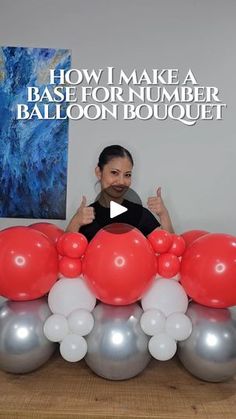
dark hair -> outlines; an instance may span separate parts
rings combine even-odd
[[[119,157],[127,157],[130,161],[133,166],[134,164],[133,159],[131,153],[125,148],[119,145],[112,145],[104,148],[99,157],[98,163],[98,167],[102,170],[104,166],[105,165],[111,160],[114,158]]]

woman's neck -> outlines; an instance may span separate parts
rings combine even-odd
[[[124,198],[123,197],[117,198],[113,198],[108,195],[105,193],[101,192],[101,194],[98,200],[98,201],[103,207],[110,208],[110,202],[113,201],[119,204],[122,204],[124,200]]]

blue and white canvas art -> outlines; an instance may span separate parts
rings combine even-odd
[[[66,219],[67,158],[68,140],[68,119],[41,120],[37,118],[26,120],[17,120],[17,103],[27,103],[27,86],[38,86],[41,90],[49,84],[49,70],[54,68],[57,72],[61,69],[70,70],[71,58],[70,50],[62,49],[11,47],[0,47],[0,217],[30,218],[45,219]]]

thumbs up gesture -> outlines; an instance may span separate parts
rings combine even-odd
[[[147,205],[150,211],[151,211],[160,217],[161,228],[171,233],[175,233],[173,228],[171,219],[167,209],[165,206],[164,202],[161,195],[161,187],[158,187],[157,191],[156,192],[156,196],[150,197],[148,198]]]
[[[87,200],[85,196],[83,196],[79,207],[77,211],[71,220],[66,230],[67,231],[74,232],[78,232],[81,226],[89,224],[92,223],[95,218],[95,214],[94,209],[95,208],[87,206]]]
[[[161,217],[162,216],[166,213],[168,212],[164,204],[164,202],[161,195],[161,187],[158,187],[157,191],[156,192],[156,196],[149,197],[147,203],[147,205],[150,211]]]
[[[87,204],[87,200],[85,196],[83,196],[82,199],[81,203],[76,213],[78,222],[80,228],[82,225],[86,225],[92,223],[95,218],[94,208],[92,207],[88,207]]]

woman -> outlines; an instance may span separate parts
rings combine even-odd
[[[130,187],[131,183],[132,170],[134,164],[133,159],[129,151],[120,145],[112,145],[105,148],[99,156],[98,164],[95,170],[95,173],[101,186],[101,192],[98,199],[87,207],[86,197],[83,196],[81,204],[77,211],[71,220],[66,231],[73,232],[80,232],[86,236],[90,241],[100,229],[111,223],[126,223],[135,226],[146,236],[158,226],[172,233],[174,232],[169,214],[161,196],[161,188],[158,188],[156,196],[148,198],[147,203],[149,210],[136,203],[132,202],[124,197]],[[111,219],[110,216],[110,204],[111,200],[128,208],[126,212]],[[159,217],[160,223],[158,221],[152,213]]]

